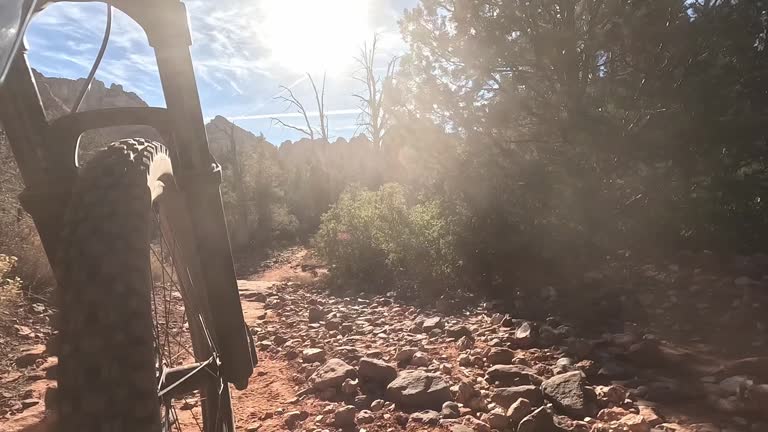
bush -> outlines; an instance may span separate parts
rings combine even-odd
[[[346,283],[358,283],[361,291],[380,292],[393,288],[422,296],[431,297],[457,287],[457,272],[460,264],[456,256],[454,245],[454,222],[443,214],[440,202],[432,200],[409,206],[404,187],[397,184],[387,184],[374,192],[357,187],[351,187],[342,194],[338,202],[324,215],[318,232],[313,239],[318,252],[332,267],[332,274]]]
[[[14,277],[20,278],[24,291],[28,294],[46,298],[55,285],[54,277],[35,227],[30,217],[24,215],[21,219],[17,220],[7,217],[5,213],[0,212],[0,254],[5,254],[15,257],[11,272]]]

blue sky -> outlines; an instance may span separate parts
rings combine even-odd
[[[262,132],[273,143],[300,138],[297,133],[273,123],[269,117],[278,116],[288,124],[300,124],[302,119],[294,116],[284,103],[274,99],[281,85],[289,86],[302,101],[309,105],[313,97],[305,72],[311,72],[316,81],[321,80],[323,71],[328,71],[326,87],[326,110],[330,112],[330,135],[348,137],[356,131],[357,103],[351,94],[360,91],[361,84],[351,78],[356,69],[353,59],[359,47],[375,33],[380,35],[381,61],[402,53],[406,48],[399,34],[397,22],[404,9],[414,7],[416,0],[186,0],[193,37],[192,53],[204,114],[208,119],[218,114],[232,119],[239,125],[256,133]],[[59,3],[49,7],[34,19],[27,33],[31,65],[46,75],[71,78],[84,77],[90,68],[101,41],[105,22],[105,6],[100,3]],[[96,77],[107,84],[118,83],[136,93],[152,106],[165,106],[153,53],[140,26],[119,11],[115,11],[109,47]]]

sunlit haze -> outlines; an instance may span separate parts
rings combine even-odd
[[[297,121],[296,113],[274,98],[283,86],[289,87],[303,101],[314,97],[306,74],[310,73],[320,81],[324,72],[328,73],[325,99],[331,137],[350,137],[357,129],[358,102],[351,95],[360,91],[360,83],[351,78],[356,70],[354,59],[363,44],[378,33],[381,61],[404,52],[405,48],[397,23],[404,10],[415,5],[417,0],[222,0],[214,2],[206,0],[186,0],[193,42],[191,49],[204,115],[208,121],[219,114],[256,133],[263,133],[273,143],[301,138],[296,131],[278,125],[271,119],[278,118],[292,124]],[[97,52],[104,30],[105,8],[102,3],[53,3],[34,19],[27,35],[31,65],[46,76],[76,79],[87,75]],[[108,85],[120,84],[128,91],[134,92],[151,106],[164,106],[164,101],[153,52],[141,28],[122,12],[115,10],[109,47],[95,78]]]
[[[260,30],[264,38],[264,44],[270,48],[272,58],[277,64],[296,72],[326,71],[330,74],[340,74],[353,63],[353,58],[364,41],[371,37],[372,31],[369,24],[369,2],[365,0],[270,0],[262,3],[264,29]]]

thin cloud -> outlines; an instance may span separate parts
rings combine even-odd
[[[293,118],[302,117],[302,113],[285,112],[280,113],[262,114],[242,115],[229,117],[230,120],[255,120],[260,119],[283,118]],[[326,116],[339,116],[356,114],[360,113],[359,109],[339,109],[335,110],[324,111]],[[307,112],[308,117],[319,117],[319,112],[315,111]]]

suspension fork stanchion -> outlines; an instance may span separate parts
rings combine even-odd
[[[189,47],[191,42],[187,21],[186,11],[181,2],[168,1],[162,17],[163,28],[144,23],[150,44],[155,50],[161,81],[172,126],[179,186],[186,199],[196,237],[204,281],[213,321],[213,331],[219,353],[223,378],[240,389],[245,387],[255,364],[252,354],[248,330],[244,323],[220,191],[221,169],[210,153]]]
[[[32,216],[50,264],[55,270],[55,264],[64,214],[68,205],[77,171],[74,155],[61,160],[52,160],[51,145],[74,147],[74,144],[62,142],[54,143],[48,141],[48,124],[32,73],[27,61],[25,50],[21,50],[15,59],[0,95],[0,116],[25,187],[19,198],[23,208]]]

